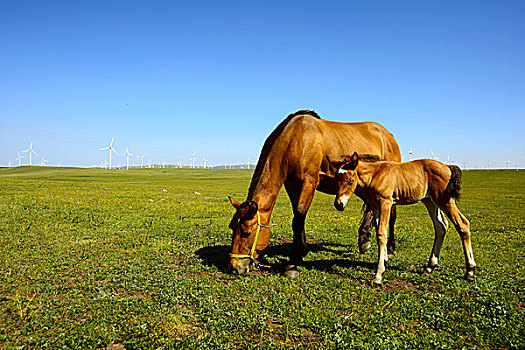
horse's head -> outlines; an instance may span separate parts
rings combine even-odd
[[[240,203],[229,196],[231,204],[237,209],[229,225],[233,232],[232,241],[232,250],[230,256],[230,260],[229,267],[230,271],[236,274],[243,275],[250,271],[250,263],[255,261],[259,255],[258,251],[265,249],[268,246],[270,239],[269,227],[261,224],[261,218],[258,209],[258,204],[253,201],[248,201]]]
[[[359,160],[357,152],[354,152],[352,156],[343,156],[342,160],[338,161],[329,160],[334,167],[338,169],[336,173],[335,178],[337,185],[337,194],[334,203],[335,209],[343,211],[349,199],[356,189],[357,183],[357,170],[356,170]]]

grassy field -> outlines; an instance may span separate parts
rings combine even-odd
[[[127,349],[215,348],[259,348],[263,349],[296,348],[318,349],[327,348],[426,348],[430,349],[453,348],[502,349],[525,348],[525,171],[464,171],[463,198],[458,206],[471,222],[474,256],[479,267],[475,283],[463,281],[464,261],[459,235],[451,227],[445,239],[439,267],[430,277],[420,274],[430,255],[433,239],[431,222],[422,204],[398,208],[396,256],[389,261],[382,290],[371,286],[377,258],[377,246],[363,256],[357,253],[357,228],[360,216],[361,202],[354,198],[344,213],[333,209],[333,197],[317,193],[310,210],[306,228],[311,250],[297,280],[287,280],[274,271],[258,272],[239,278],[225,272],[231,236],[227,226],[234,210],[226,199],[228,194],[239,200],[245,199],[251,175],[251,171],[233,170],[160,169],[111,170],[24,167],[0,169],[0,349],[66,348],[95,349],[118,343]],[[285,257],[291,241],[291,207],[283,190],[271,218],[272,240],[267,252],[267,262],[278,265]]]

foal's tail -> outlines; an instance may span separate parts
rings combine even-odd
[[[462,171],[461,170],[458,166],[454,165],[449,165],[448,167],[450,168],[451,172],[451,177],[445,190],[445,194],[452,198],[459,200],[461,196],[462,175]]]

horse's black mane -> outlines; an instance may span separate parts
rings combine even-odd
[[[375,162],[383,160],[378,156],[373,154],[358,154],[358,157],[359,161],[368,162]]]
[[[300,115],[309,115],[316,118],[321,119],[319,115],[315,111],[307,110],[300,110],[296,112],[288,115],[272,132],[267,138],[262,148],[257,165],[254,172],[250,186],[248,196],[248,200],[252,200],[256,188],[261,176],[268,156],[274,144],[277,139],[281,134],[290,121],[294,118]]]

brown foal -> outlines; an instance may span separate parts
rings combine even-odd
[[[381,161],[369,162],[361,160],[356,152],[351,156],[345,156],[339,161],[330,160],[331,164],[337,169],[336,178],[338,189],[334,205],[339,210],[344,210],[350,196],[354,193],[370,206],[378,223],[377,228],[377,238],[379,249],[378,267],[374,280],[375,285],[382,285],[382,276],[385,270],[385,263],[388,259],[386,247],[387,237],[387,228],[391,207],[395,205],[406,205],[415,203],[420,201],[424,203],[432,219],[435,231],[434,245],[426,268],[424,273],[431,273],[437,265],[444,237],[448,227],[448,223],[443,213],[450,219],[462,239],[466,268],[465,279],[472,281],[474,277],[474,272],[476,267],[471,246],[469,222],[456,205],[456,200],[460,195],[462,176],[460,168],[452,165],[448,166],[432,159],[423,159],[400,163],[388,161]]]

